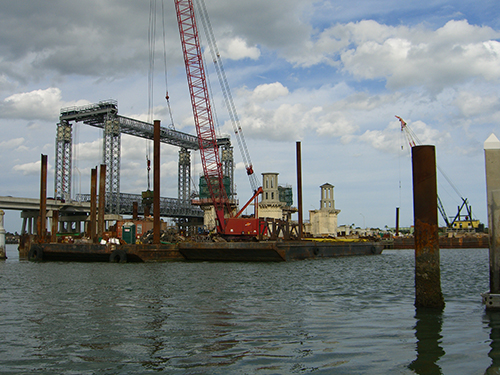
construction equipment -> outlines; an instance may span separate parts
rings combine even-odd
[[[229,235],[258,235],[259,222],[257,217],[246,219],[239,219],[240,212],[235,216],[223,184],[223,174],[216,137],[212,112],[199,37],[192,0],[174,0],[188,82],[195,125],[197,133],[203,170],[211,200],[215,210],[217,233]],[[257,197],[260,192],[257,190],[249,202]]]
[[[474,227],[472,216],[472,209],[468,202],[467,198],[463,198],[454,185],[444,173],[438,165],[438,169],[455,191],[459,195],[462,202],[461,206],[458,206],[458,211],[452,221],[450,221],[447,215],[443,205],[439,196],[437,196],[438,204],[438,209],[442,217],[446,224],[447,228],[453,228],[457,222],[462,221],[462,218],[465,218],[465,221],[468,222],[470,228]],[[403,132],[411,148],[421,143],[415,134],[405,121],[400,117],[396,115],[395,117],[398,118],[401,124],[401,132]],[[462,215],[461,212],[464,207],[467,213],[466,215]]]

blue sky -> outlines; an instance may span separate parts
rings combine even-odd
[[[395,115],[403,117],[424,144],[436,145],[437,163],[471,205],[476,218],[487,222],[483,143],[493,131],[499,137],[500,21],[498,8],[493,1],[429,1],[411,2],[389,1],[324,1],[300,0],[251,1],[205,0],[256,174],[278,171],[280,183],[296,187],[295,142],[301,140],[303,161],[304,217],[308,219],[308,210],[319,208],[319,186],[326,182],[334,185],[340,224],[375,227],[394,226],[396,207],[401,207],[401,226],[412,225],[411,161]],[[53,191],[53,175],[55,130],[60,108],[108,99],[117,99],[121,115],[147,120],[148,105],[148,33],[149,1],[87,0],[77,2],[32,0],[28,2],[1,2],[0,13],[0,195],[39,197],[40,153],[49,155],[49,192]],[[173,1],[165,1],[168,89],[176,129],[195,135]],[[102,133],[84,125],[75,125],[75,167],[73,192],[89,192],[91,168],[101,163]],[[122,143],[122,192],[137,193],[146,189],[146,141],[123,136]],[[167,124],[161,19],[161,0],[157,0],[157,33],[154,90],[154,117]],[[177,149],[166,145],[162,147],[162,196],[177,197]],[[438,175],[438,191],[449,216],[455,215],[460,198],[442,176]],[[215,74],[210,77],[221,133],[232,134]],[[242,203],[252,195],[239,152],[235,150],[237,193]],[[19,212],[6,212],[6,229],[12,232],[20,229]],[[199,155],[194,155],[194,177],[201,173]]]

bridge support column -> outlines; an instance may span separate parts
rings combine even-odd
[[[5,237],[4,220],[4,216],[5,212],[2,210],[0,210],[0,260],[3,260],[7,258],[6,256],[5,243]]]

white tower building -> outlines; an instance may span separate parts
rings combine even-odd
[[[280,201],[278,183],[278,173],[270,172],[272,173],[262,173],[263,178],[263,182],[262,186],[263,190],[262,199],[259,205],[258,216],[262,218],[266,218],[283,219],[283,209],[287,203]]]
[[[334,190],[334,186],[328,183],[326,183],[320,186],[321,191],[320,206],[320,210],[309,210],[309,225],[306,229],[312,236],[336,236],[337,230],[337,217],[341,210],[335,209]]]

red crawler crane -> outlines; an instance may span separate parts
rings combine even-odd
[[[175,4],[180,35],[194,118],[199,143],[202,165],[210,196],[215,208],[217,231],[222,234],[235,235],[258,235],[259,222],[257,218],[249,219],[238,219],[240,212],[234,217],[223,183],[223,175],[218,148],[207,84],[193,5],[192,0],[174,0]],[[255,198],[263,190],[259,188],[249,202]]]

